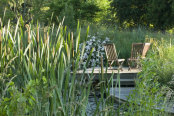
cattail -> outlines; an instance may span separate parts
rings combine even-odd
[[[28,45],[30,42],[30,28],[28,24],[26,24],[26,26],[28,33]]]
[[[30,27],[27,23],[26,26],[28,33],[28,44],[30,44]],[[31,50],[29,45],[29,57],[30,59]]]
[[[39,27],[37,27],[37,44],[39,44]]]

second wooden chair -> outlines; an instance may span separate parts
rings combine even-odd
[[[110,67],[111,69],[111,66],[114,62],[114,60],[117,64],[120,70],[123,71],[122,64],[124,63],[125,59],[118,59],[118,58],[115,46],[113,43],[109,43],[104,45],[106,56]]]

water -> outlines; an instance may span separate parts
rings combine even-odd
[[[87,105],[87,110],[86,110],[87,116],[91,116],[94,115],[95,111],[97,107],[97,103],[99,102],[100,99],[100,97],[96,97],[96,99],[95,99],[95,97],[91,95],[91,96],[89,96],[88,105]],[[119,105],[118,103],[114,103],[113,107],[114,106],[114,110],[117,110]],[[102,111],[102,103],[100,103],[99,108],[100,111]],[[105,98],[106,101],[106,98]],[[98,100],[96,101],[96,100]]]
[[[100,91],[95,91],[95,95],[97,96],[95,96],[92,94],[89,96],[87,110],[86,109],[87,116],[92,116],[94,113],[97,107],[97,104],[101,98],[100,93]],[[120,98],[123,100],[127,100],[127,96],[131,93],[132,90],[134,90],[134,87],[123,87],[119,89],[118,87],[113,87],[115,88],[111,88],[110,91],[111,95],[114,96],[114,97],[119,99]],[[117,110],[119,106],[119,102],[114,101],[114,102],[113,106],[115,111]],[[100,103],[99,108],[100,111],[102,111],[102,103]],[[104,103],[106,100],[106,98],[104,98]],[[120,95],[118,94],[120,93]],[[120,89],[120,92],[119,91]]]

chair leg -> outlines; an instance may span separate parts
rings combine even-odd
[[[109,61],[109,66],[111,70],[111,67],[114,62],[115,61]]]
[[[129,65],[128,71],[132,71],[131,70],[130,60],[128,60],[128,67]]]
[[[124,61],[120,62],[121,63],[118,62],[119,69],[122,71],[123,71],[122,64],[123,66]]]
[[[137,70],[138,69],[140,68],[140,61],[138,59],[136,62],[137,67],[136,65]]]
[[[111,69],[111,62],[109,60],[108,64],[109,62],[109,66]]]

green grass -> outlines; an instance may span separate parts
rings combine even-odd
[[[112,42],[115,43],[118,54],[119,52],[119,57],[122,58],[126,58],[124,59],[130,58],[131,53],[131,49],[132,43],[139,43],[150,42],[150,39],[159,40],[163,39],[162,38],[167,41],[171,41],[169,40],[172,39],[172,44],[173,42],[174,34],[172,33],[173,34],[159,32],[155,32],[148,30],[147,30],[143,28],[142,27],[130,30],[121,30],[113,26],[106,27],[101,25],[101,26],[93,24],[91,24],[90,27],[89,35],[95,36],[99,39],[103,40],[107,37],[109,37]],[[84,25],[81,30],[82,30],[82,35],[81,33],[82,39],[84,34],[85,36],[85,30],[87,26]]]

